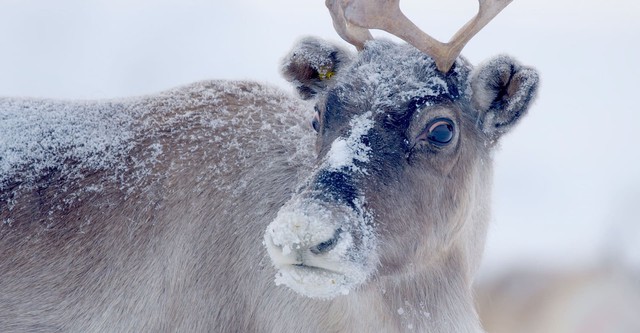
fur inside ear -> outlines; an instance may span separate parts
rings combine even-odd
[[[489,138],[493,142],[512,129],[526,113],[536,95],[539,79],[537,71],[532,68],[522,66],[509,56],[498,56],[480,65],[472,72],[470,80],[473,93],[472,100],[474,108],[478,111],[479,123],[481,129]]]
[[[293,84],[300,96],[304,99],[309,99],[315,96],[320,92],[325,90],[336,74],[346,63],[350,62],[351,58],[350,53],[335,45],[326,41],[311,37],[307,37],[299,41],[290,52],[283,60],[281,71],[285,79]]]

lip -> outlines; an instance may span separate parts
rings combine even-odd
[[[294,291],[308,297],[324,299],[330,299],[340,295],[347,295],[353,284],[350,280],[348,276],[343,273],[320,267],[301,264],[292,264],[280,267],[279,272],[276,276],[276,285],[286,285]]]
[[[283,277],[286,276],[291,281],[297,284],[309,286],[310,284],[315,285],[334,285],[339,283],[339,281],[343,282],[348,278],[344,273],[337,271],[316,266],[311,266],[303,264],[293,264],[291,265],[281,266],[279,270]]]
[[[343,275],[343,273],[338,271],[332,270],[329,269],[316,266],[311,266],[303,264],[291,264],[293,265],[289,265],[295,270],[303,271],[308,273],[329,274]]]

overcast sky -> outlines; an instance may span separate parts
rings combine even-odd
[[[616,256],[640,265],[640,243],[640,111],[637,106],[640,51],[640,4],[634,0],[600,1],[516,0],[469,43],[463,54],[476,64],[497,54],[507,53],[540,70],[542,81],[539,97],[528,116],[514,132],[506,137],[496,159],[493,218],[484,269],[500,268],[508,264],[551,264],[584,263],[597,260],[611,251]],[[0,96],[24,96],[75,99],[111,98],[152,93],[198,80],[209,79],[249,79],[289,88],[278,74],[279,60],[299,37],[309,34],[338,41],[323,0],[237,0],[233,1],[161,0],[39,0],[0,0]],[[416,24],[437,38],[446,40],[475,13],[477,2],[472,0],[406,0],[401,6]]]

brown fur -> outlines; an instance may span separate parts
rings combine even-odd
[[[37,179],[21,183],[17,175],[0,194],[0,265],[0,332],[392,332],[396,331],[473,332],[481,331],[474,311],[470,285],[481,255],[487,226],[493,141],[524,114],[535,91],[537,75],[516,90],[528,98],[515,101],[498,93],[506,88],[489,84],[495,65],[481,68],[475,87],[484,92],[474,97],[494,100],[499,96],[516,111],[471,108],[469,99],[448,109],[462,129],[455,149],[434,159],[426,151],[411,158],[412,167],[425,166],[424,171],[406,166],[402,174],[394,173],[393,165],[382,160],[370,183],[363,184],[379,227],[379,265],[375,275],[350,294],[327,301],[303,297],[273,283],[275,273],[262,243],[265,229],[310,173],[315,164],[313,133],[307,124],[312,107],[269,87],[244,82],[204,82],[153,96],[114,102],[118,110],[106,108],[105,113],[124,112],[134,115],[123,128],[134,129],[133,146],[111,167],[81,170],[85,178],[70,178],[63,167],[44,171]],[[344,134],[336,127],[319,144],[321,156],[333,139]],[[487,115],[514,121],[496,131]],[[7,105],[46,104],[40,101],[11,101]],[[333,84],[325,82],[312,87],[318,94]],[[377,95],[370,90],[359,97],[369,102]],[[68,160],[64,166],[84,165],[79,161]],[[477,105],[497,105],[488,100],[475,101]],[[397,47],[413,58],[416,51]],[[351,59],[336,52],[332,59]],[[470,70],[462,59],[457,65]],[[516,72],[526,70],[513,63]],[[390,49],[381,44],[378,50]]]
[[[306,127],[301,127],[301,105],[276,91],[250,83],[230,83],[212,82],[195,85],[130,104],[153,109],[133,127],[141,127],[143,122],[152,122],[155,130],[138,132],[136,147],[126,161],[130,171],[116,179],[105,182],[103,191],[85,193],[80,188],[109,178],[111,170],[97,170],[73,188],[63,189],[65,179],[57,179],[55,171],[39,180],[32,190],[15,192],[15,204],[10,210],[5,205],[0,212],[0,220],[10,218],[12,223],[0,224],[0,285],[4,291],[0,296],[0,332],[43,331],[147,331],[206,330],[243,325],[233,319],[238,306],[251,308],[235,290],[249,289],[251,278],[242,276],[245,270],[269,269],[259,246],[248,247],[243,243],[260,242],[256,238],[282,202],[288,198],[297,178],[299,168],[310,160],[310,155],[304,151]],[[162,143],[165,152],[142,179],[137,179],[133,159],[144,159],[151,143]],[[213,129],[202,125],[202,120],[228,120],[226,125]],[[229,223],[239,220],[254,224],[249,232],[246,225]],[[289,134],[291,138],[278,138],[273,133]],[[234,266],[243,266],[240,271],[227,270]],[[130,185],[134,186],[133,192],[122,191]],[[218,287],[223,283],[236,285],[225,288]],[[229,304],[235,304],[236,310],[230,312]],[[176,104],[175,99],[189,98]],[[213,198],[227,198],[224,202]]]

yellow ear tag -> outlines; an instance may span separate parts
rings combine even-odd
[[[335,73],[326,67],[321,67],[318,71],[318,76],[321,81],[331,79],[332,77]]]

